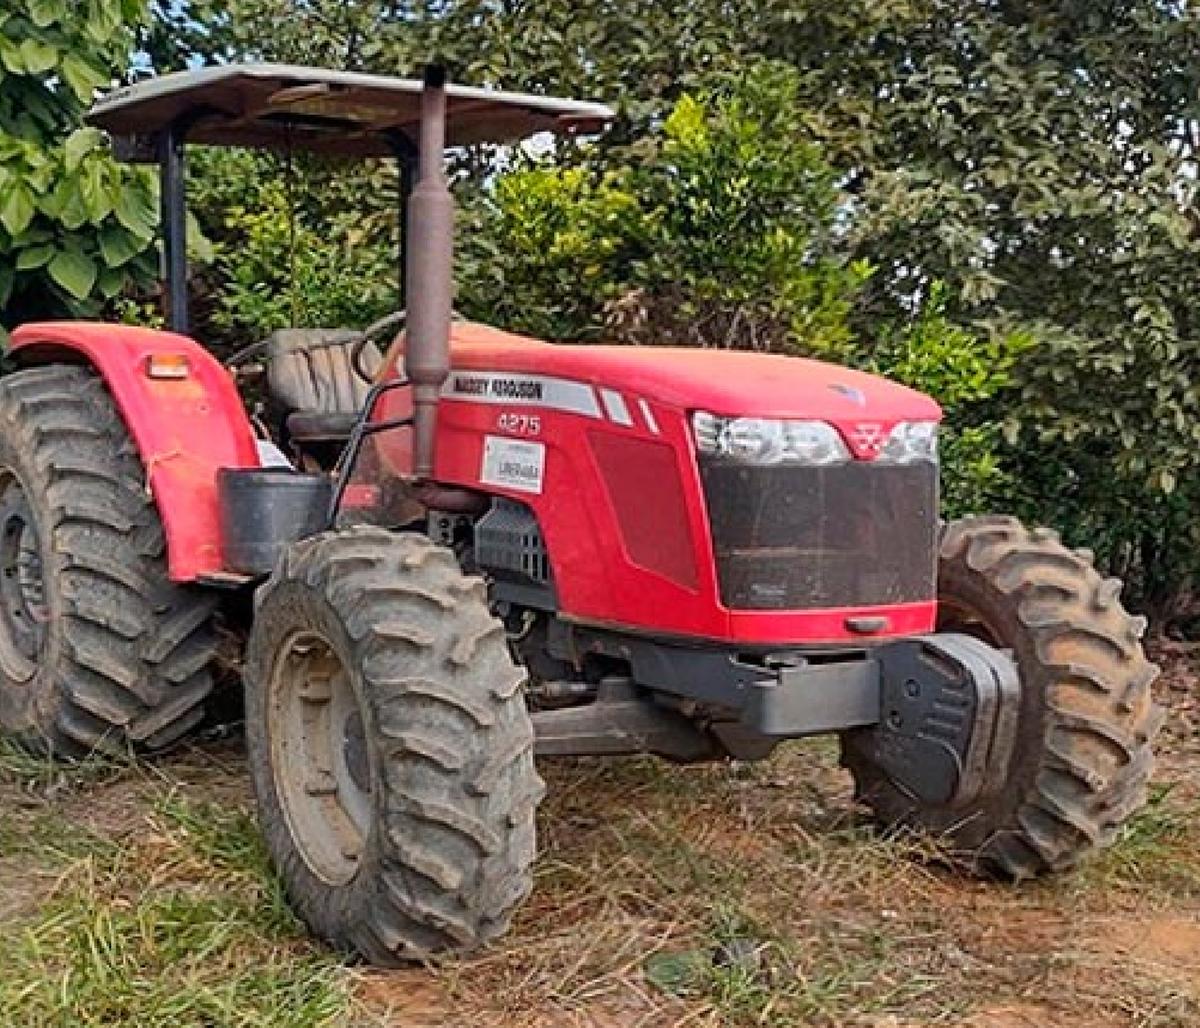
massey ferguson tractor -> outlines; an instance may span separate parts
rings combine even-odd
[[[537,808],[544,792],[534,758],[655,754],[674,761],[766,758],[782,740],[836,733],[860,798],[883,823],[926,830],[973,867],[1017,879],[1067,867],[1108,841],[1143,800],[1160,718],[1141,641],[1145,623],[1122,608],[1119,581],[1099,577],[1087,552],[1065,548],[1054,532],[997,516],[938,521],[937,403],[915,391],[856,371],[786,356],[660,347],[553,345],[457,319],[452,312],[453,205],[444,170],[446,148],[601,127],[612,113],[602,105],[449,86],[435,67],[420,81],[269,65],[231,65],[162,76],[110,94],[90,114],[127,159],[159,163],[169,331],[95,323],[27,324],[12,334],[13,371],[0,384],[0,725],[29,748],[67,759],[110,748],[153,750],[174,744],[204,720],[218,634],[243,633],[246,743],[263,833],[296,910],[325,940],[380,964],[475,946],[499,936],[531,886]],[[188,336],[184,185],[187,143],[398,160],[404,200],[402,311],[367,329],[287,330],[253,341],[224,365]]]

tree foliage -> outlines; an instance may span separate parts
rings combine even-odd
[[[560,145],[535,166],[488,152],[466,165],[463,299],[477,314],[556,337],[599,335],[811,349],[908,379],[951,401],[952,501],[961,506],[1004,505],[1063,526],[1076,544],[1095,545],[1109,566],[1138,580],[1145,600],[1163,610],[1185,598],[1200,567],[1199,335],[1194,297],[1200,289],[1197,150],[1200,145],[1200,11],[1168,0],[843,0],[632,0],[617,5],[597,0],[449,0],[435,4],[405,0],[156,0],[157,18],[141,43],[158,68],[244,56],[406,74],[437,57],[459,81],[608,100],[619,108],[618,124],[596,146]],[[0,144],[23,184],[0,194],[0,253],[27,253],[15,284],[22,303],[79,304],[88,260],[97,271],[89,301],[117,284],[97,230],[114,224],[144,243],[144,223],[102,210],[117,181],[91,136],[74,137],[78,161],[45,142],[76,127],[79,105],[95,81],[60,55],[81,53],[97,73],[127,43],[103,36],[104,17],[44,21],[61,0],[29,0],[0,26]],[[227,206],[204,212],[226,245],[224,276],[250,294],[278,267],[279,225],[227,217]],[[386,233],[344,219],[334,234],[314,240],[335,250],[357,231],[363,275],[384,274]],[[65,203],[80,168],[96,203],[77,226],[83,203]],[[374,195],[372,173],[321,181],[349,183],[347,203]],[[56,113],[47,121],[14,90],[35,87]],[[86,0],[88,7],[136,17],[133,0]],[[253,180],[242,208],[280,206]],[[58,31],[78,37],[50,58],[30,38],[53,44]],[[769,113],[763,90],[787,91],[791,102]],[[30,236],[11,237],[31,206]],[[252,226],[262,246],[240,246]],[[31,142],[52,164],[25,156]]]
[[[373,216],[358,207],[338,177],[339,167],[309,161],[297,169],[268,153],[215,150],[192,151],[193,201],[205,215],[201,228],[213,244],[214,261],[200,275],[212,288],[196,291],[207,344],[218,351],[244,346],[279,328],[362,326],[397,308],[399,272],[396,257],[396,200],[393,176],[389,191],[387,174],[375,177],[375,188],[390,199],[389,209]]]
[[[880,265],[864,315],[895,309],[934,278],[952,285],[951,317],[986,327],[1019,325],[1036,340],[1017,368],[1007,408],[996,412],[1013,444],[1008,459],[1020,488],[1013,499],[1042,518],[1064,524],[1078,543],[1097,544],[1113,569],[1138,577],[1148,600],[1167,603],[1199,569],[1200,519],[1193,517],[1200,478],[1196,413],[1200,346],[1194,298],[1200,285],[1195,181],[1200,97],[1200,16],[1191,8],[1158,2],[1036,5],[941,3],[878,11],[868,48],[853,24],[837,23],[816,75],[832,142],[855,173],[850,184],[860,208],[852,245]],[[866,118],[864,133],[853,129],[855,116]]]
[[[464,255],[461,289],[463,308],[554,339],[606,336],[629,342],[814,352],[834,348],[848,339],[848,315],[855,292],[870,270],[864,261],[849,267],[835,255],[836,175],[814,144],[805,141],[796,103],[796,73],[786,65],[763,63],[738,80],[726,79],[695,95],[684,94],[658,128],[641,138],[637,157],[615,167],[592,167],[565,167],[551,160],[503,175],[475,211],[474,221],[459,234]]]
[[[129,283],[153,275],[154,261],[150,246],[158,219],[153,189],[146,175],[115,164],[99,131],[81,126],[81,114],[99,88],[109,84],[126,68],[133,39],[131,28],[145,12],[141,0],[22,0],[14,10],[0,12],[0,332],[18,322],[48,315],[93,315],[104,300],[117,296]]]

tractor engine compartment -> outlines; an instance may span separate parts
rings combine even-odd
[[[524,685],[540,756],[650,753],[678,761],[764,758],[784,739],[843,732],[847,747],[887,771],[891,782],[918,801],[952,807],[979,802],[1001,786],[997,768],[1007,768],[1019,704],[1018,673],[1011,655],[968,635],[947,632],[838,645],[801,643],[785,646],[676,638],[581,622],[558,610],[554,569],[533,509],[510,499],[495,498],[482,516],[436,511],[429,514],[427,534],[456,553],[464,570],[486,576],[490,610],[504,624],[511,654],[527,676]],[[936,558],[930,538],[912,563],[923,569]],[[929,492],[935,492],[936,469],[927,464],[918,471]]]
[[[451,371],[442,389],[432,483],[478,498],[470,517],[478,561],[517,602],[583,623],[749,646],[848,643],[912,635],[933,629],[937,482],[935,432],[941,409],[922,394],[859,372],[796,358],[664,348],[547,344],[472,323],[451,325]],[[380,496],[398,493],[388,482],[412,482],[412,396],[399,374],[402,347],[381,377],[398,387],[379,394],[365,426],[370,433],[351,473],[352,516],[392,525],[402,523]]]

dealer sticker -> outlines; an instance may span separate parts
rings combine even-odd
[[[545,446],[541,443],[491,436],[485,436],[480,479],[481,483],[533,494],[542,494],[545,462]]]

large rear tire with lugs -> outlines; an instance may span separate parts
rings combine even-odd
[[[483,580],[462,574],[453,552],[422,537],[363,526],[317,536],[292,545],[259,594],[245,667],[248,753],[263,833],[293,905],[317,935],[374,963],[389,965],[441,951],[466,951],[499,936],[532,886],[536,808],[544,790],[533,763],[533,731],[521,688],[523,677],[508,654],[503,626],[489,612]]]
[[[212,680],[209,668],[216,647],[211,624],[214,602],[207,594],[169,581],[163,531],[136,448],[104,382],[89,367],[49,366],[16,372],[0,380],[0,729],[27,747],[57,756],[78,757],[97,749],[161,748],[174,742],[201,721]]]
[[[1016,740],[1000,793],[965,808],[929,807],[915,803],[850,746],[842,753],[854,776],[857,794],[886,824],[904,824],[935,833],[984,870],[1018,879],[1071,867],[1092,850],[1110,844],[1121,825],[1144,801],[1153,763],[1151,741],[1163,718],[1150,693],[1158,669],[1146,659],[1141,643],[1145,622],[1128,614],[1119,601],[1120,581],[1098,576],[1087,553],[1067,549],[1051,529],[1028,529],[1012,517],[971,517],[950,523],[942,531],[938,577],[939,630],[972,634],[1013,654],[1020,678],[1020,700]]]

